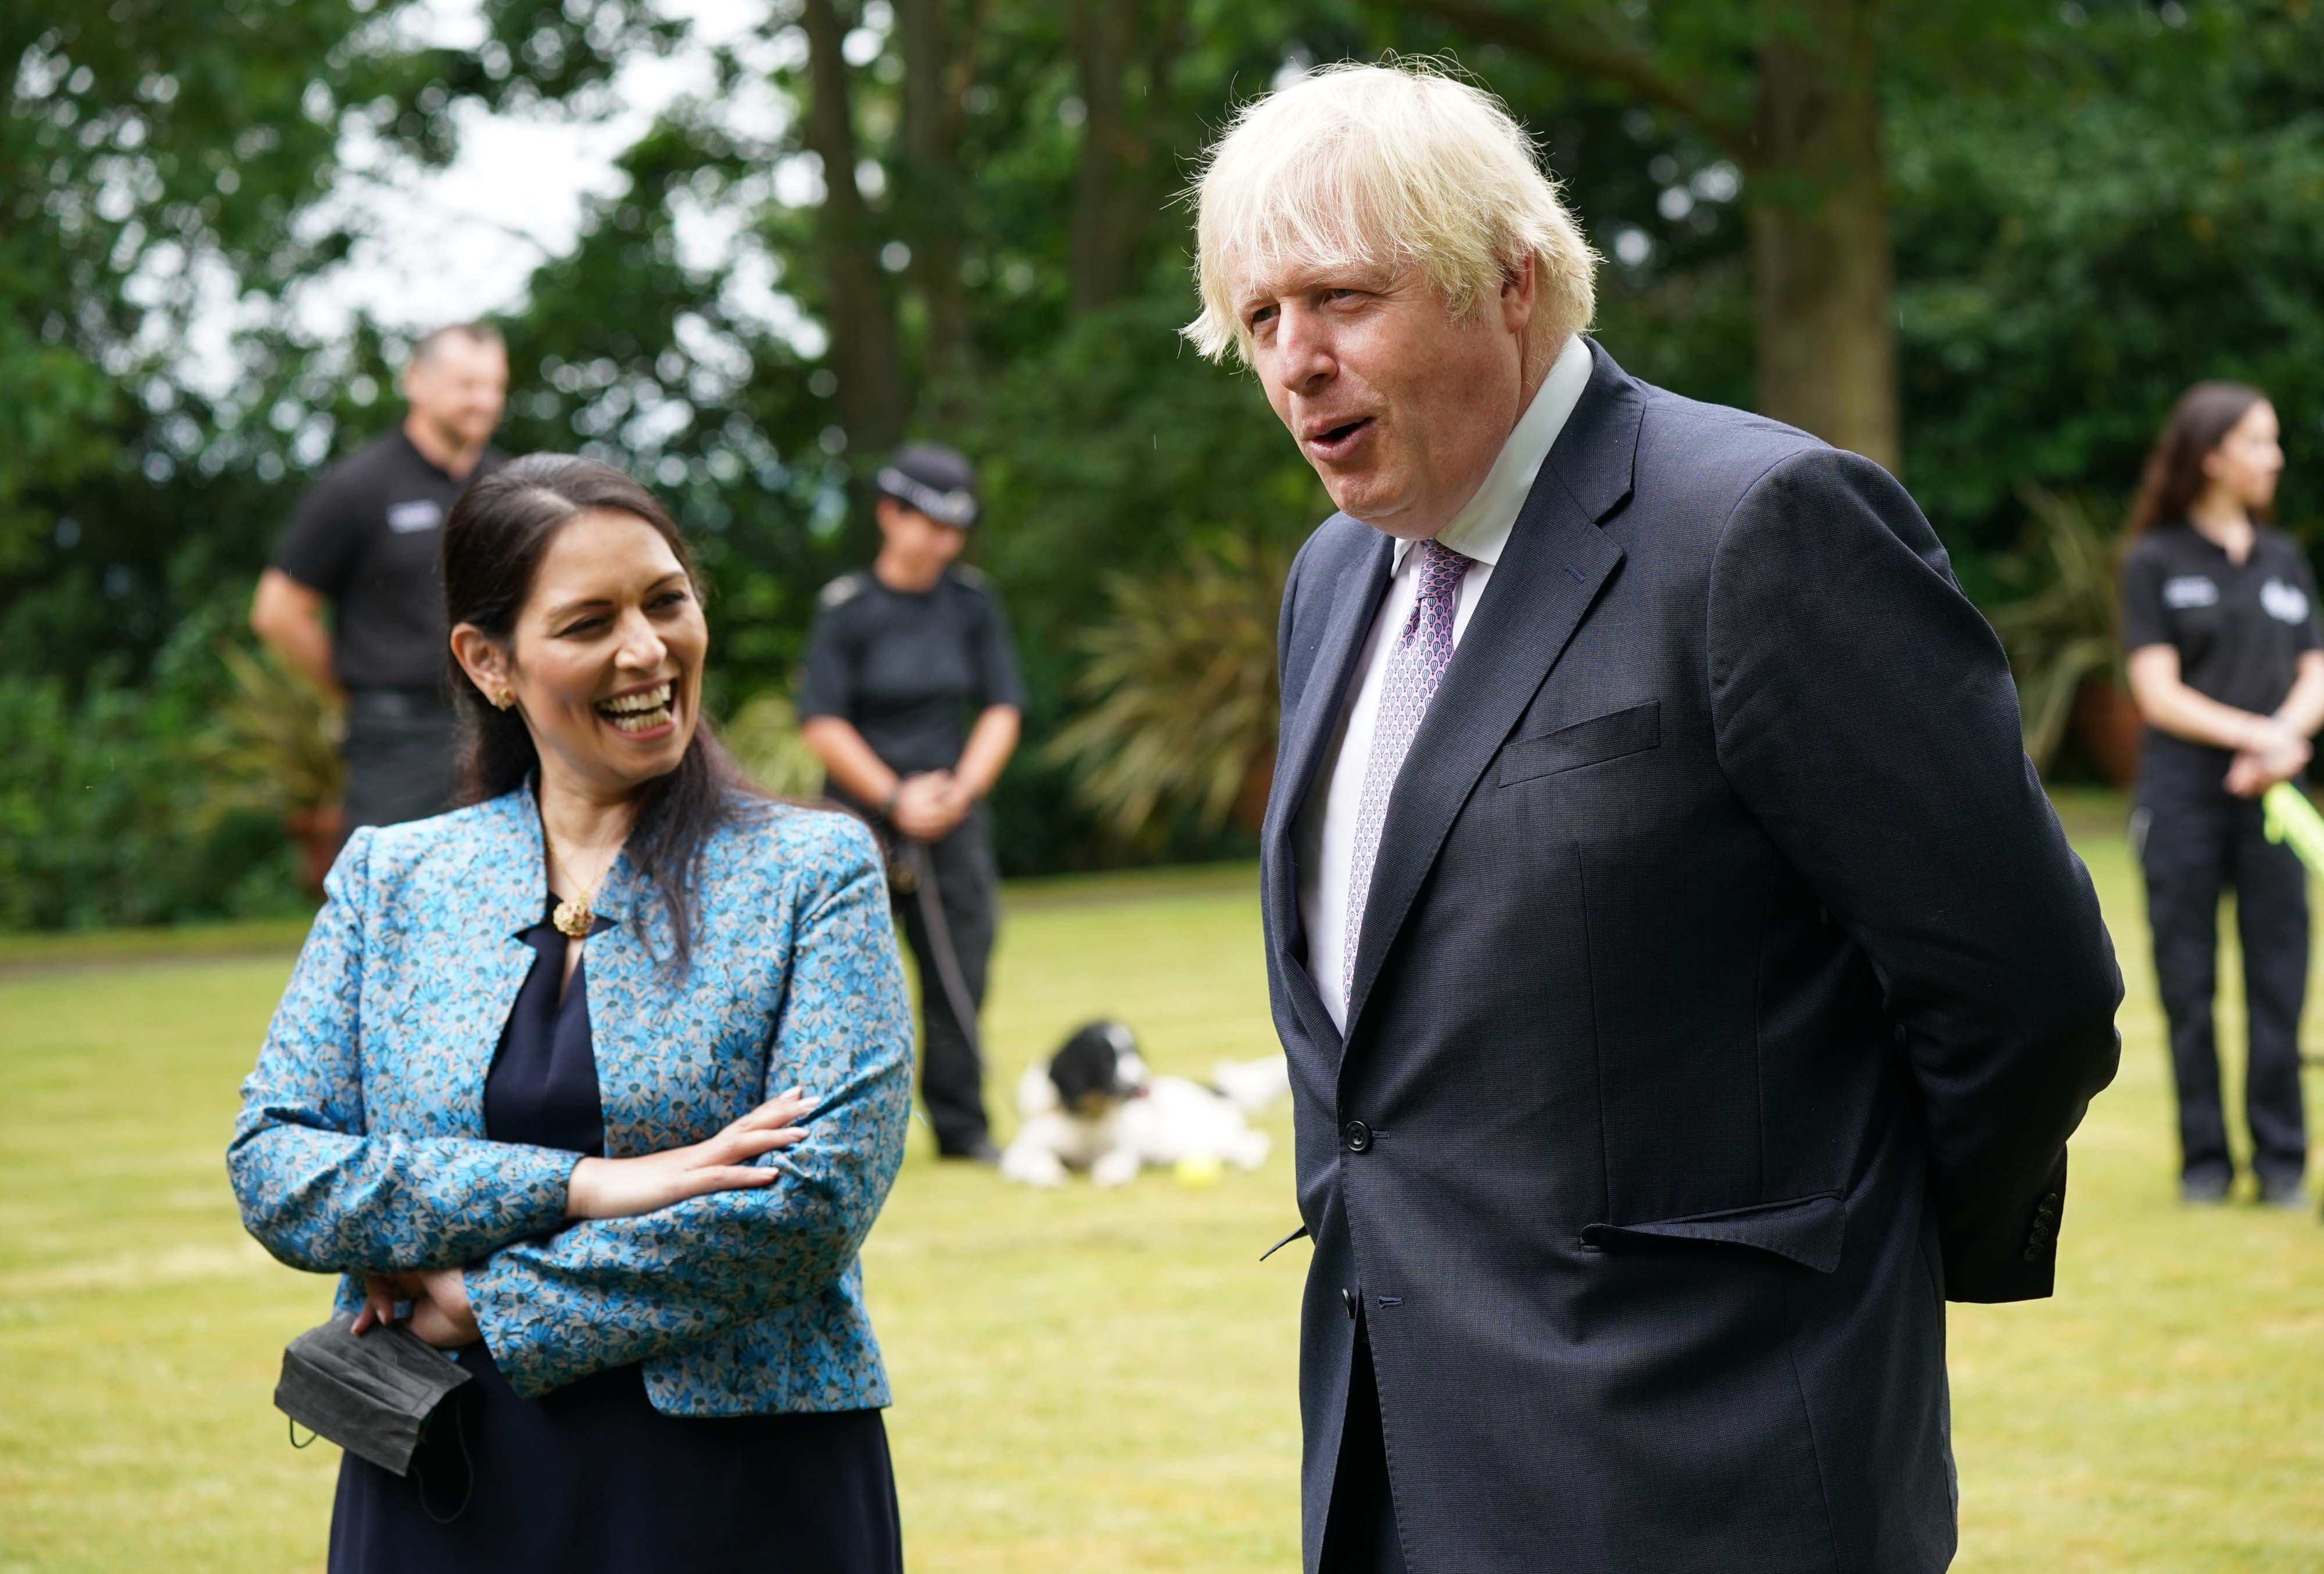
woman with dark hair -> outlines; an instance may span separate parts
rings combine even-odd
[[[2309,947],[2305,870],[2291,850],[2264,839],[2259,795],[2303,771],[2324,714],[2324,667],[2311,569],[2301,549],[2264,522],[2283,463],[2276,412],[2255,388],[2209,382],[2188,390],[2172,410],[2148,461],[2132,515],[2125,575],[2125,633],[2133,696],[2147,725],[2133,829],[2145,874],[2158,982],[2169,1022],[2181,1139],[2181,1196],[2190,1203],[2222,1202],[2234,1184],[2214,1037],[2218,907],[2223,888],[2236,890],[2247,1007],[2246,1109],[2260,1201],[2274,1206],[2302,1207],[2307,1150],[2296,1036],[2306,989]]]
[[[877,847],[856,821],[759,795],[724,756],[698,710],[708,637],[685,542],[659,505],[629,477],[595,462],[543,454],[518,461],[470,487],[447,523],[443,563],[456,691],[466,715],[465,808],[433,819],[355,833],[332,871],[320,913],[244,1093],[228,1164],[247,1229],[283,1262],[342,1276],[337,1300],[358,1332],[398,1320],[472,1373],[431,1421],[408,1477],[343,1458],[329,1550],[334,1571],[787,1569],[893,1573],[902,1563],[881,1408],[890,1401],[856,1257],[899,1164],[909,1098],[910,1026]]]

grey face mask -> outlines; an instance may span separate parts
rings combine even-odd
[[[286,1349],[273,1403],[294,1422],[398,1476],[407,1475],[425,1422],[452,1391],[474,1375],[398,1323],[374,1329],[359,1337],[350,1331],[355,1314],[344,1313],[300,1335]]]

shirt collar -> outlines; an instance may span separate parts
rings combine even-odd
[[[1591,353],[1580,335],[1571,335],[1475,493],[1436,538],[1440,544],[1478,563],[1496,565],[1543,465],[1588,384],[1592,366]],[[1399,539],[1395,548],[1394,570],[1402,571],[1415,542]]]

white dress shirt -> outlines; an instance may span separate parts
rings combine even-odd
[[[1343,954],[1357,940],[1348,930],[1347,906],[1355,831],[1392,641],[1383,632],[1401,629],[1415,609],[1418,574],[1408,571],[1414,542],[1397,540],[1388,590],[1358,657],[1358,677],[1295,823],[1294,842],[1308,971],[1334,1024],[1344,1031]],[[1592,360],[1584,341],[1570,337],[1472,498],[1434,538],[1473,561],[1459,587],[1452,634],[1456,649],[1544,462],[1588,383]]]

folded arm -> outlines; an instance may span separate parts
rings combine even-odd
[[[765,1093],[797,1082],[817,1102],[799,1144],[755,1161],[778,1175],[761,1189],[717,1191],[638,1217],[577,1223],[547,1239],[510,1243],[470,1267],[465,1287],[484,1339],[519,1393],[536,1395],[592,1372],[678,1351],[833,1287],[852,1266],[899,1167],[908,1110],[912,1032],[882,875],[869,834],[849,826],[849,854],[833,889],[803,897],[791,953],[790,973],[769,1062]]]
[[[1719,759],[1738,794],[1812,888],[1868,955],[1921,1092],[1950,1297],[2008,1301],[2048,1294],[2055,1258],[2032,1243],[2043,1199],[2064,1191],[2066,1138],[2117,1066],[2120,979],[2089,879],[2069,846],[2021,745],[2015,695],[1998,641],[1951,579],[1941,544],[1904,491],[1883,469],[1855,456],[1819,449],[1782,461],[1754,485],[1728,520],[1714,564],[1707,631]]]
[[[244,1104],[227,1155],[229,1174],[246,1229],[280,1260],[309,1272],[397,1273],[471,1261],[512,1240],[553,1229],[567,1215],[567,1182],[577,1155],[550,1149],[475,1139],[367,1134],[361,1076],[361,1005],[370,831],[357,831],[326,881],[327,901],[311,931],[253,1072],[242,1087]]]

